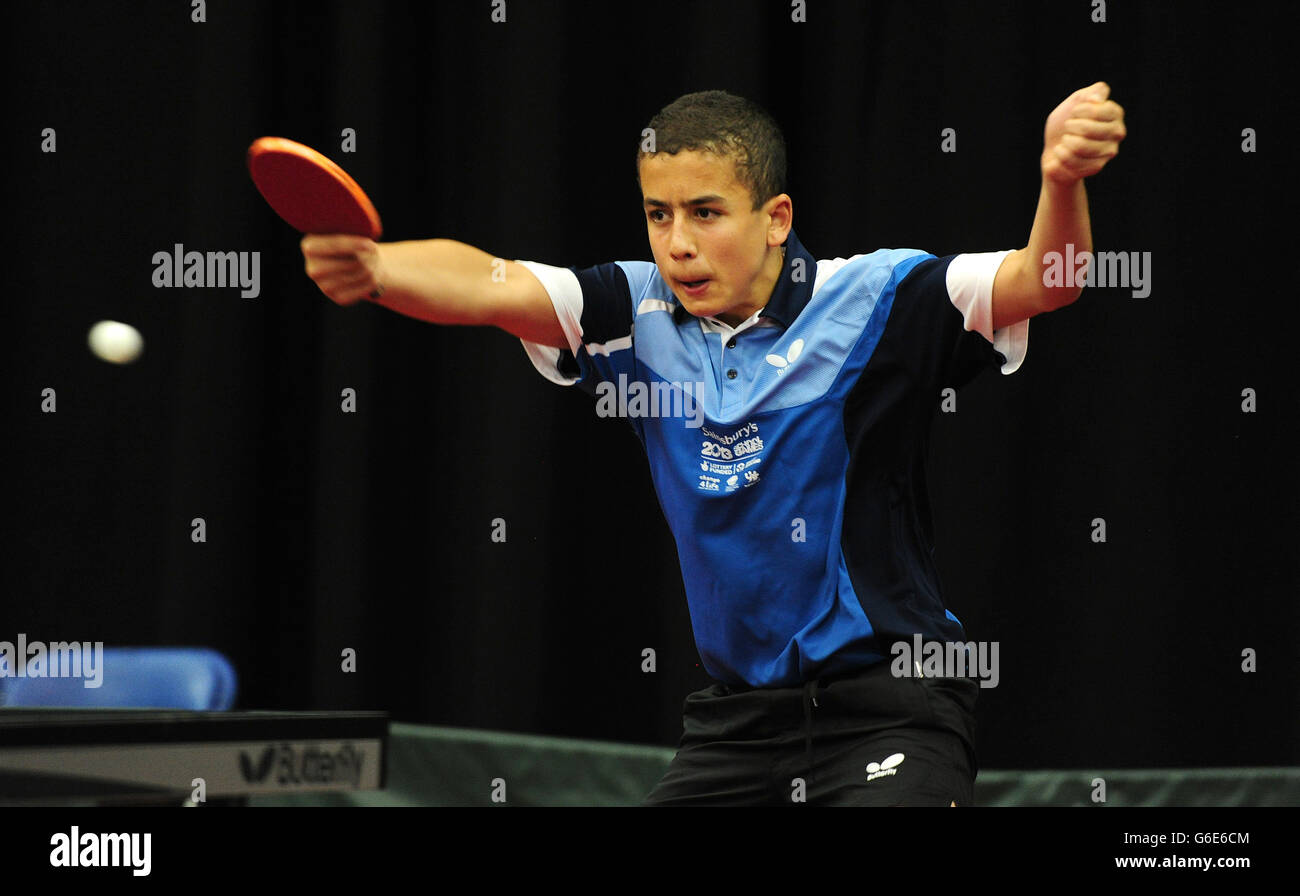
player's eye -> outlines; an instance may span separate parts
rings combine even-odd
[[[709,208],[698,208],[696,211],[697,215],[706,220],[710,220],[709,216],[716,217],[720,215],[716,210]]]
[[[652,209],[647,212],[647,216],[650,221],[656,223],[660,223],[663,219],[664,211],[660,209]]]

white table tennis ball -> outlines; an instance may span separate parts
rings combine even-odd
[[[96,356],[105,361],[117,364],[127,364],[139,357],[143,347],[143,339],[138,330],[128,324],[107,320],[96,323],[90,330],[88,336],[88,344]]]

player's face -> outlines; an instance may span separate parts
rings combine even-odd
[[[650,244],[659,272],[684,307],[694,316],[713,316],[735,326],[766,305],[782,269],[781,247],[790,229],[790,199],[785,193],[773,198],[755,211],[749,189],[737,179],[733,159],[706,152],[684,151],[674,154],[661,153],[641,158],[639,169]]]

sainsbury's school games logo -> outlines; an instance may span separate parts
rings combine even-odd
[[[762,461],[762,454],[765,444],[757,422],[750,422],[726,432],[717,432],[707,427],[701,427],[700,473],[697,486],[700,491],[724,494],[755,485],[760,479],[760,473],[756,468]]]

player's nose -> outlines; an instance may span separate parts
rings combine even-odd
[[[694,243],[685,223],[679,219],[673,222],[669,243],[670,254],[676,259],[689,258],[695,255]]]

